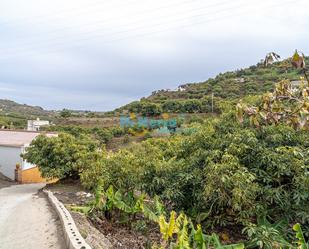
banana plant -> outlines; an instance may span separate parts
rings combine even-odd
[[[154,203],[148,204],[148,206],[143,198],[143,202],[141,204],[141,209],[143,214],[145,218],[149,219],[149,220],[157,223],[159,222],[159,218],[162,214],[164,217],[165,213],[165,208],[160,199],[158,196],[155,196],[154,199]]]
[[[156,215],[161,216],[159,215],[163,215],[161,214],[165,215],[165,207],[158,196],[155,196],[154,199],[154,206]]]
[[[165,215],[160,215],[159,220],[159,224],[160,230],[163,240],[167,242],[171,237],[172,239],[173,234],[177,232],[178,230],[178,229],[176,225],[176,212],[174,211],[173,210],[170,214],[169,222],[168,220],[167,222],[164,216]]]
[[[222,245],[217,234],[207,235],[203,233],[201,225],[197,225],[196,230],[192,222],[186,215],[182,213],[176,218],[177,214],[173,210],[170,215],[169,221],[166,221],[164,216],[162,214],[159,218],[159,222],[160,230],[164,242],[162,245],[163,249],[168,247],[178,249],[188,249],[192,248],[197,249],[206,249],[210,248],[221,249],[243,249],[245,248],[243,243],[227,245]],[[176,242],[172,242],[173,238],[176,238]]]
[[[296,243],[297,243],[297,249],[309,249],[309,247],[305,240],[303,232],[299,223],[298,223],[293,226],[293,229],[296,233],[296,238],[298,239]]]
[[[182,228],[180,229],[179,230],[177,234],[177,239],[175,247],[177,249],[188,249],[192,248],[190,246],[188,232],[188,218],[185,216],[183,216],[182,224]]]
[[[245,248],[244,244],[240,243],[238,244],[222,245],[219,239],[218,235],[214,234],[213,233],[210,237],[209,235],[209,241],[211,241],[211,244],[215,247],[213,248],[220,249],[243,249]]]
[[[106,202],[105,195],[102,185],[100,183],[96,186],[95,190],[95,194],[94,192],[95,199],[90,203],[91,209],[90,208],[89,212],[96,210],[102,211],[105,207]]]
[[[141,205],[141,209],[143,214],[145,218],[149,219],[149,220],[154,222],[159,223],[159,217],[161,217],[154,212],[146,205],[144,204],[146,203],[142,203]]]
[[[309,84],[308,74],[307,76],[306,70],[305,57],[304,53],[301,53],[301,54],[296,50],[292,57],[291,62],[292,66],[295,68],[300,69],[302,70],[307,81]]]
[[[264,66],[266,67],[271,64],[275,61],[279,61],[280,57],[279,55],[274,52],[272,52],[268,53],[265,57],[264,62]]]
[[[207,249],[207,238],[205,234],[203,233],[202,228],[200,224],[197,225],[197,229],[195,231],[193,223],[190,224],[191,228],[191,237],[193,241],[193,247],[197,249]]]

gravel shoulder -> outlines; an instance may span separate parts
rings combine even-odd
[[[61,224],[59,218],[52,209],[47,200],[42,192],[37,192],[45,185],[39,184],[31,184],[27,185],[16,185],[0,189],[0,249],[51,249],[65,249],[65,244],[63,238],[63,234]]]

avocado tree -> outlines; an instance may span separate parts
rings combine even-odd
[[[48,178],[58,178],[60,179],[69,178],[69,177],[74,179],[79,178],[80,169],[83,165],[84,160],[91,152],[95,152],[97,147],[95,143],[85,136],[78,139],[71,135],[62,133],[57,137],[49,137],[42,135],[38,136],[30,145],[31,146],[26,149],[26,153],[22,155],[24,159],[33,164],[37,165],[43,177]]]
[[[263,96],[262,100],[258,106],[249,106],[241,101],[237,104],[237,117],[239,122],[243,123],[245,117],[249,117],[250,123],[256,126],[271,124],[285,123],[295,128],[304,129],[308,129],[309,113],[309,90],[308,83],[302,82],[298,89],[293,88],[291,82],[287,80],[283,80],[277,84],[275,89],[273,93],[268,93]]]
[[[244,123],[244,118],[246,115],[249,119],[251,124],[258,126],[265,124],[273,124],[284,123],[298,129],[309,129],[309,84],[305,66],[304,54],[300,55],[296,50],[290,61],[292,66],[297,69],[301,69],[305,76],[306,80],[302,77],[300,81],[298,81],[296,85],[292,85],[291,81],[287,80],[283,80],[277,83],[273,92],[264,94],[260,103],[258,106],[249,106],[241,101],[237,104],[237,117],[240,123]],[[269,63],[265,63],[266,67]],[[274,56],[273,54],[268,56]]]
[[[72,116],[72,115],[71,111],[67,109],[64,109],[60,112],[60,116],[63,118],[68,118]]]

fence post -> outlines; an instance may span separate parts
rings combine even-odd
[[[15,181],[19,183],[22,183],[22,171],[20,165],[21,164],[16,164],[15,173]]]

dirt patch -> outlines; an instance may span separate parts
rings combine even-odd
[[[115,137],[110,141],[106,144],[106,149],[112,151],[117,151],[121,149],[128,148],[133,145],[133,144],[142,142],[144,140],[144,136],[129,136],[127,142],[125,142],[125,136],[120,136],[122,137]]]
[[[84,214],[76,213],[78,212],[70,212],[80,233],[87,243],[94,249],[108,249],[113,248],[113,247],[109,240],[98,230],[92,225]]]
[[[96,127],[108,128],[111,127],[115,126],[119,126],[120,122],[120,121],[119,117],[111,117],[97,118],[77,117],[70,117],[72,118],[64,119],[59,119],[55,122],[59,125],[76,125],[89,128]]]
[[[142,227],[138,220],[132,223],[122,224],[118,221],[119,222],[113,222],[108,220],[104,218],[92,217],[91,219],[92,223],[97,229],[103,233],[110,242],[112,244],[112,248],[121,249],[130,249],[134,248],[139,249],[146,249],[151,248],[155,241],[158,245],[160,241],[160,235],[158,227],[155,225],[147,225],[147,227]]]
[[[60,201],[64,204],[71,205],[77,205],[79,206],[87,204],[89,201],[93,199],[93,196],[88,193],[81,185],[79,181],[75,181],[69,180],[71,181],[63,181],[51,184],[46,185],[46,189],[50,190],[58,199]]]
[[[82,214],[74,212],[69,210],[81,234],[90,246],[91,245],[94,249],[109,248],[123,249],[144,248],[151,248],[152,243],[156,240],[157,244],[160,240],[160,235],[158,227],[153,224],[146,224],[142,219],[138,219],[133,222],[128,222],[124,217],[116,220],[108,220],[102,217],[93,216],[89,218]],[[94,198],[94,197],[85,191],[82,187],[79,182],[59,182],[61,183],[50,184],[45,187],[49,190],[52,191],[57,198],[68,207],[71,205],[75,205],[80,206],[85,205]]]

